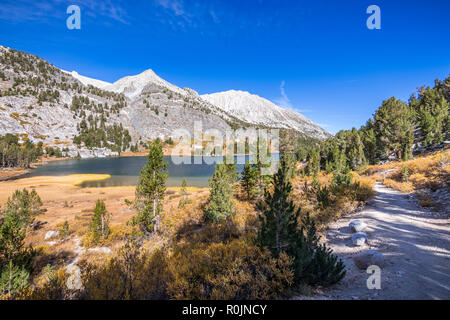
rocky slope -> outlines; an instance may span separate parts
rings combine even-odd
[[[69,74],[60,70],[36,56],[2,47],[0,48],[0,135],[14,134],[20,137],[22,141],[30,140],[35,143],[42,141],[44,145],[57,146],[61,149],[66,149],[66,153],[71,156],[76,156],[79,152],[81,156],[108,155],[113,154],[107,144],[97,146],[103,151],[74,145],[73,139],[81,133],[80,124],[88,118],[91,125],[103,115],[107,123],[105,130],[115,125],[127,128],[135,135],[128,115],[123,109],[125,105],[126,96],[84,85]],[[78,101],[82,96],[83,102]]]
[[[36,56],[0,46],[0,136],[8,133],[17,135],[24,141],[28,139],[35,143],[43,141],[45,145],[58,146],[71,156],[105,156],[126,150],[156,137],[166,138],[178,129],[185,129],[192,132],[195,122],[201,122],[204,129],[217,129],[223,132],[232,128],[249,127],[263,127],[292,129],[309,136],[322,139],[328,137],[328,133],[303,116],[295,112],[283,109],[260,97],[237,91],[201,96],[192,89],[178,87],[162,79],[150,69],[138,75],[122,78],[112,84],[104,81],[88,78],[77,73],[61,70]]]

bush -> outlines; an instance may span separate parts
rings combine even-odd
[[[321,187],[319,186],[316,192],[316,197],[320,208],[325,208],[331,205],[332,201],[331,202],[331,197],[329,189],[326,187]]]
[[[287,255],[282,254],[277,258],[273,258],[268,251],[260,249],[241,240],[235,240],[227,244],[222,243],[185,245],[177,247],[169,262],[169,269],[173,275],[172,280],[168,285],[168,292],[171,298],[178,299],[272,299],[280,296],[293,282],[292,263]]]
[[[383,181],[383,183],[386,187],[394,189],[404,193],[409,193],[415,190],[412,183],[410,182],[399,182],[392,179],[386,178]]]
[[[135,300],[164,299],[168,298],[166,291],[166,286],[170,279],[171,275],[168,271],[168,263],[166,254],[161,250],[156,250],[151,254],[144,252],[139,249],[139,244],[133,241],[128,241],[119,251],[118,255],[110,259],[103,265],[88,263],[81,264],[84,289],[81,293],[81,297],[85,299],[105,300],[122,300],[131,299]]]

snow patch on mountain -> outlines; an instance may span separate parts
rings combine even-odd
[[[111,83],[100,80],[95,79],[80,75],[75,71],[69,72],[64,70],[60,70],[62,71],[73,76],[74,78],[78,80],[84,85],[91,85],[98,88],[103,89],[106,87],[111,85]]]
[[[184,96],[187,94],[186,90],[180,88],[164,80],[155,74],[153,70],[149,69],[137,75],[133,76],[128,76],[120,79],[114,83],[110,85],[103,88],[103,89],[115,92],[124,94],[130,98],[134,98],[141,94],[143,90],[146,86],[150,84],[154,84],[160,87],[163,87],[180,94]]]
[[[241,120],[257,125],[279,128],[293,129],[297,131],[307,133],[311,133],[323,139],[331,135],[301,114],[294,111],[281,108],[270,101],[257,95],[251,94],[249,92],[237,90],[229,90],[229,91],[210,94],[201,95],[201,98],[220,108],[229,114]]]

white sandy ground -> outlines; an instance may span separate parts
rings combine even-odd
[[[387,188],[381,184],[377,184],[374,189],[379,194],[360,212],[341,219],[330,226],[326,233],[327,244],[345,262],[347,273],[345,277],[340,283],[328,288],[324,288],[311,297],[300,296],[293,299],[443,299],[450,299],[450,222],[448,218],[436,216],[418,206],[415,201],[396,191]],[[370,275],[364,270],[359,270],[354,263],[352,257],[358,253],[370,249],[377,250],[386,257],[386,265],[381,271],[381,289],[368,290],[366,283]],[[354,219],[360,219],[367,223],[369,227],[366,231],[369,240],[367,245],[360,247],[354,247],[351,240],[351,233],[348,223]]]

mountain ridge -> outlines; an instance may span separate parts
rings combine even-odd
[[[202,99],[217,107],[227,114],[247,123],[272,128],[277,128],[292,129],[299,132],[322,139],[332,136],[331,134],[300,113],[293,110],[285,109],[265,98],[242,90],[231,90],[209,94],[198,95],[195,90],[187,88],[181,88],[168,82],[160,77],[152,70],[152,69],[148,69],[137,75],[124,77],[111,84],[99,88],[123,94],[132,99],[140,95],[148,84],[152,83],[168,89],[183,96],[192,95],[197,95]],[[228,103],[221,99],[225,94],[228,98]],[[230,101],[235,104],[230,108],[229,103]],[[93,82],[102,80],[97,80],[91,78]]]
[[[301,115],[271,104],[268,100],[254,95],[253,100],[266,101],[266,108],[278,114],[275,122],[254,121],[251,117],[235,113],[219,104],[211,103],[198,94],[195,90],[177,87],[161,78],[152,70],[146,70],[138,75],[124,77],[112,83],[83,76],[74,71],[70,72],[62,70],[35,55],[0,46],[0,135],[11,134],[17,135],[23,141],[29,140],[35,143],[42,142],[49,146],[57,146],[68,150],[69,156],[87,156],[96,154],[94,149],[108,149],[120,152],[143,146],[145,142],[158,137],[166,139],[179,129],[185,129],[192,133],[195,123],[201,122],[204,130],[215,129],[224,132],[233,129],[253,127],[291,129],[308,136],[323,139],[331,135]]]

